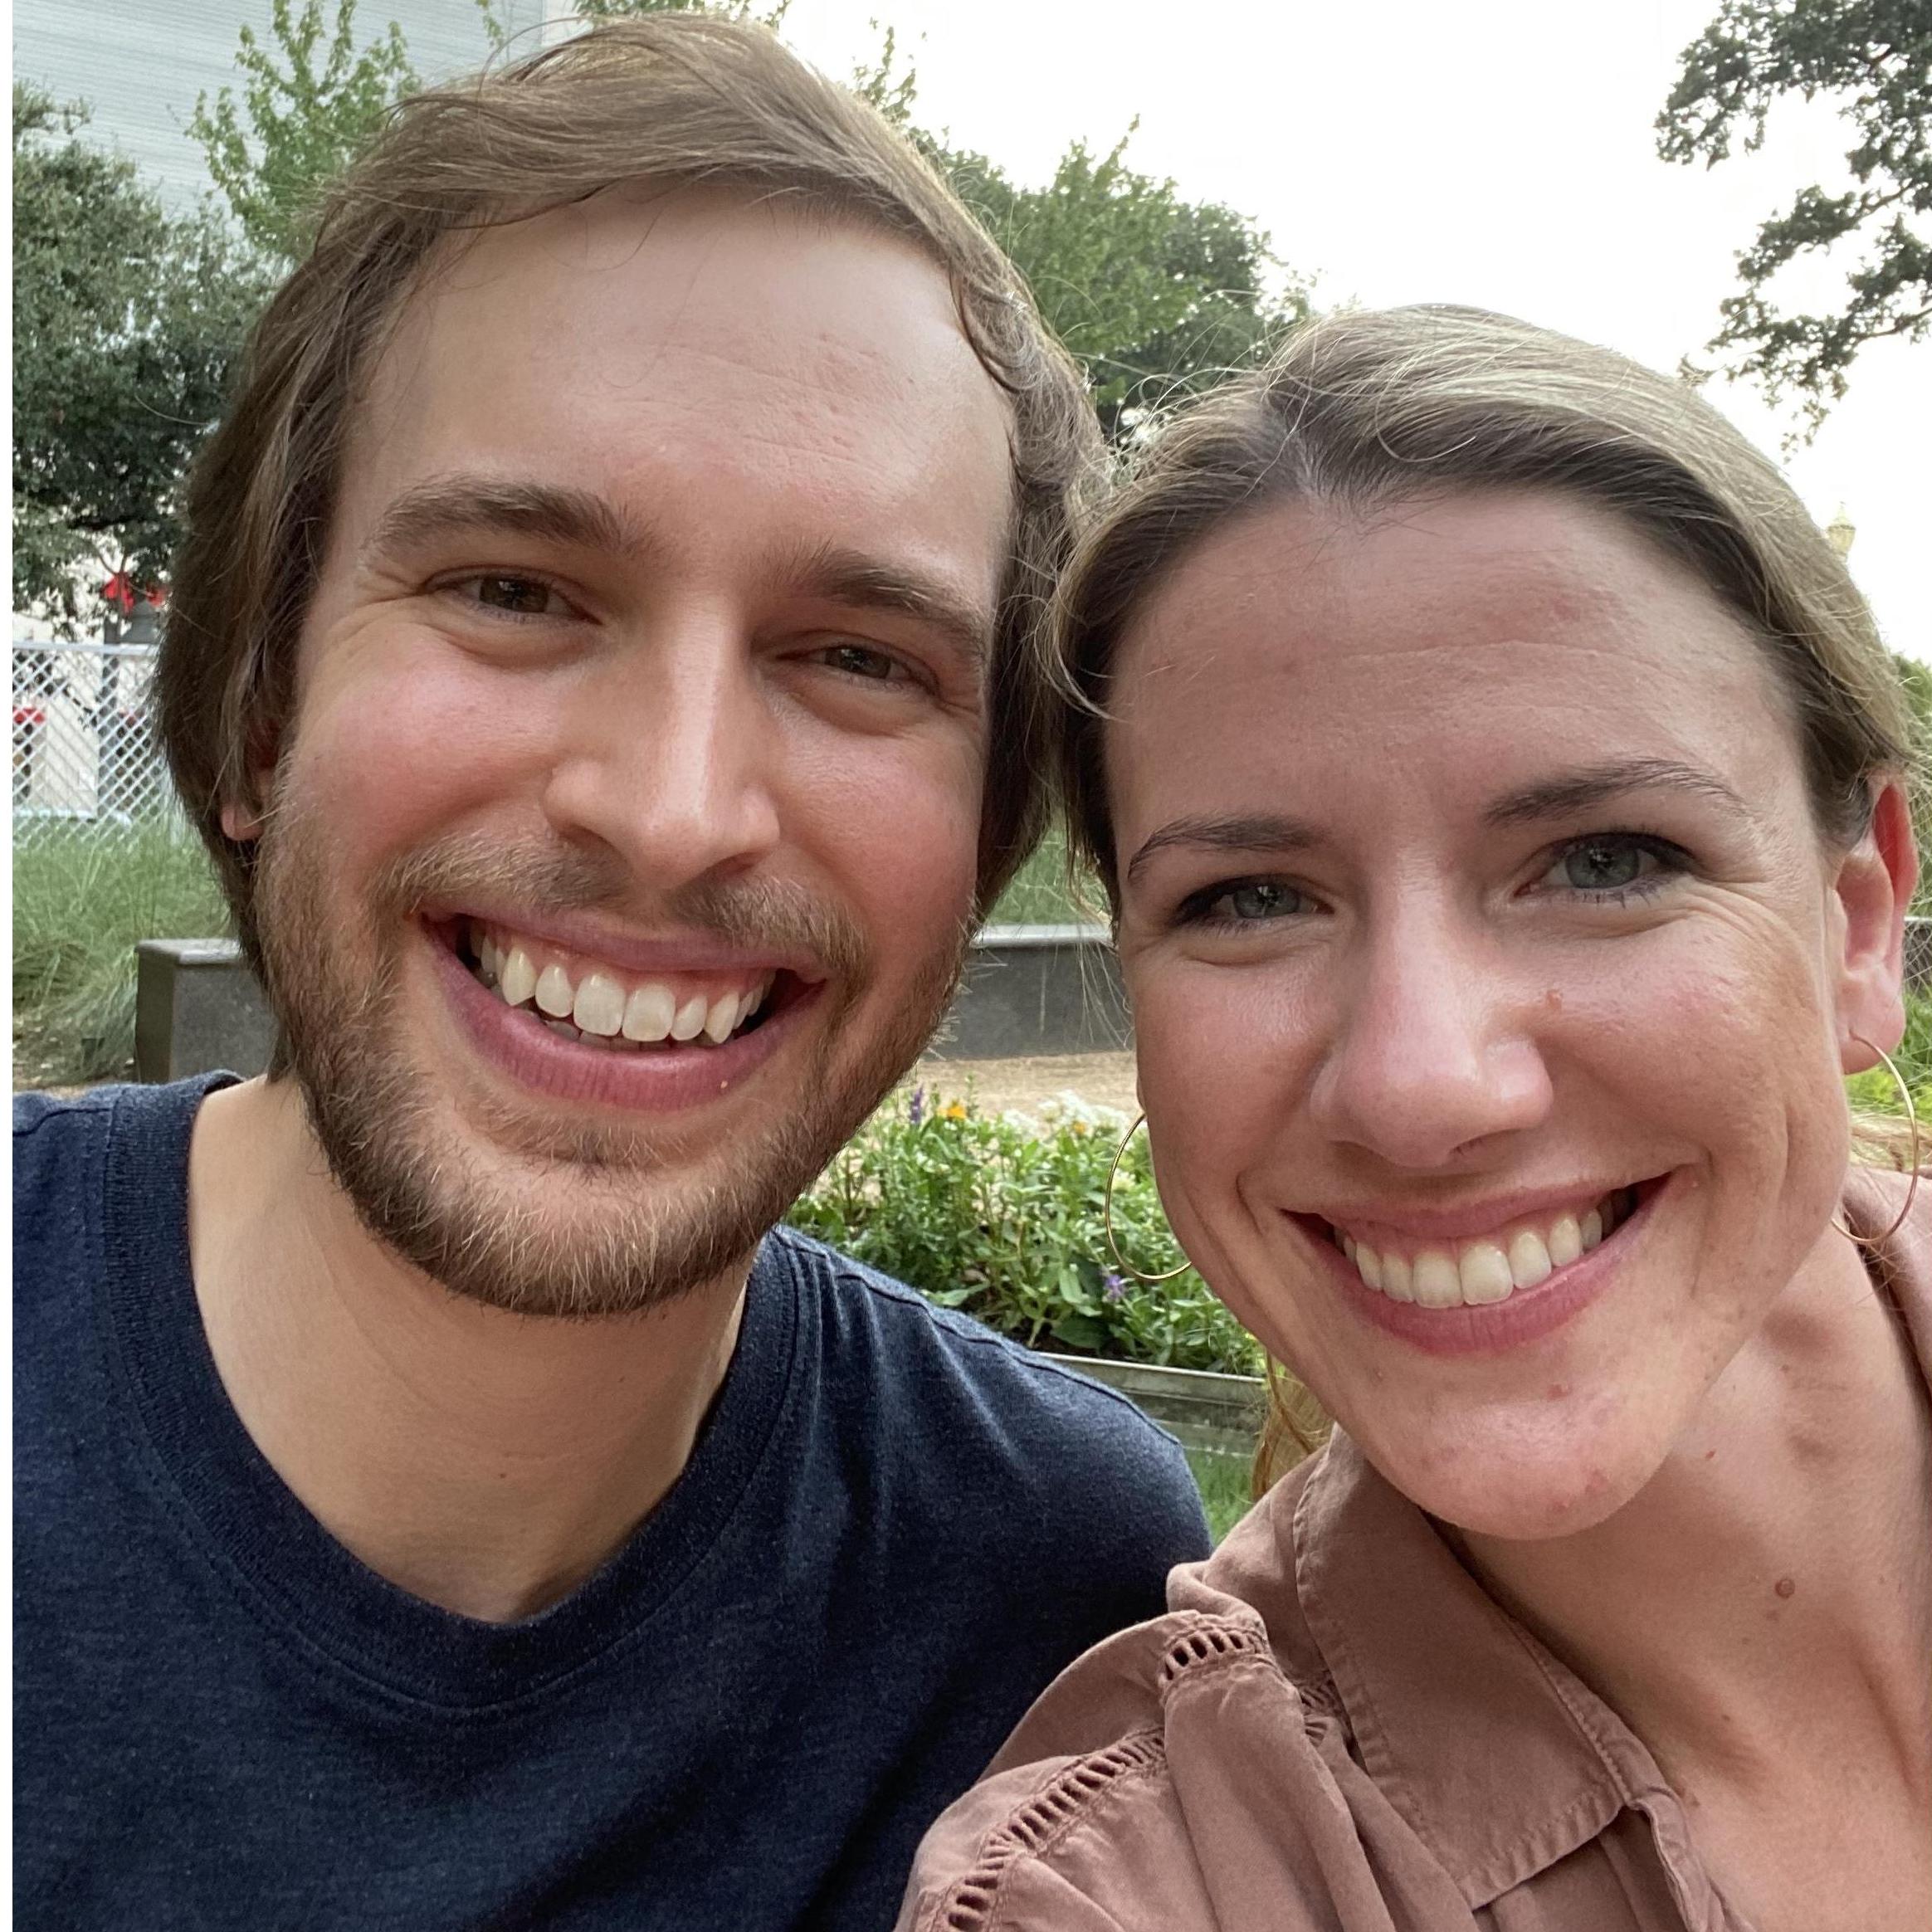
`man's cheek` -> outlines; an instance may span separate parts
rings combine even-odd
[[[346,843],[380,851],[394,841],[435,832],[466,812],[503,805],[515,795],[534,748],[517,720],[452,705],[402,684],[392,691],[302,722],[291,751],[287,781],[335,827]]]

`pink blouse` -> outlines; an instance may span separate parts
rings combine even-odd
[[[1617,1714],[1486,1594],[1417,1510],[1338,1432],[1325,1449],[1276,1486],[1208,1560],[1172,1573],[1168,1616],[1120,1633],[1069,1666],[1022,1721],[981,1783],[940,1818],[923,1842],[899,1925],[904,1932],[1748,1932],[1717,1891],[1694,1846],[1684,1809],[1647,1749]],[[1932,1381],[1932,1187],[1922,1188],[1909,1222],[1871,1266],[1900,1311],[1921,1367]],[[1847,1215],[1861,1234],[1886,1228],[1898,1211],[1904,1180],[1856,1170],[1847,1189]]]

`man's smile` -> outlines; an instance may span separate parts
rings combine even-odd
[[[494,989],[507,1007],[530,1013],[564,1037],[627,1052],[675,1043],[720,1044],[755,1024],[781,969],[741,968],[734,973],[636,974],[608,962],[588,960],[509,926],[471,921],[461,941],[480,983]]]
[[[559,946],[506,923],[459,918],[421,920],[446,998],[471,1043],[499,1074],[554,1099],[646,1113],[681,1110],[717,1100],[771,1059],[821,1002],[828,982],[770,962],[641,971]]]

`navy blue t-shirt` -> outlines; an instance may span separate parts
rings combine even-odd
[[[16,1909],[22,1925],[160,1929],[661,1927],[690,1932],[890,1925],[921,1831],[978,1773],[1037,1692],[1086,1645],[1161,1609],[1164,1570],[1206,1552],[1207,1530],[1181,1454],[1129,1404],[793,1232],[774,1232],[759,1254],[734,1361],[685,1475],[627,1546],[573,1595],[532,1620],[498,1627],[447,1613],[387,1584],[324,1531],[257,1451],[223,1392],[198,1318],[186,1242],[186,1150],[206,1081],[16,1102]]]

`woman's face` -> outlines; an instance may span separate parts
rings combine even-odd
[[[1428,1510],[1475,1532],[1525,1538],[1563,1534],[1609,1515],[1656,1472],[1710,1386],[1798,1274],[1845,1266],[1851,1251],[1827,1227],[1848,1158],[1842,1071],[1871,1061],[1848,1038],[1898,1039],[1897,890],[1911,859],[1896,790],[1850,855],[1821,842],[1808,808],[1794,728],[1759,647],[1695,577],[1611,516],[1560,497],[1512,494],[1405,505],[1364,520],[1309,504],[1271,508],[1221,531],[1166,579],[1122,638],[1106,761],[1122,893],[1120,936],[1160,1190],[1182,1242],[1238,1317],[1299,1373],[1387,1476]]]

